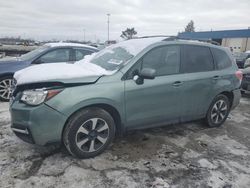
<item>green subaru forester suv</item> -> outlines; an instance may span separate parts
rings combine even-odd
[[[240,87],[242,76],[228,49],[203,42],[161,37],[145,37],[121,42],[106,48],[96,54],[88,56],[83,60],[74,64],[61,63],[42,65],[36,65],[20,71],[15,74],[12,96],[10,103],[10,109],[12,120],[11,128],[18,137],[27,142],[42,145],[46,145],[58,142],[63,143],[71,154],[80,158],[86,158],[93,157],[103,152],[113,140],[114,137],[128,130],[154,127],[200,119],[204,119],[208,126],[215,127],[222,125],[227,118],[230,111],[239,104],[240,96]]]

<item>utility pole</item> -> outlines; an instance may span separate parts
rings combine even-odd
[[[109,22],[110,13],[107,14],[108,18],[108,22],[107,20],[108,26],[108,42],[109,40],[109,26],[110,20]]]
[[[84,43],[85,41],[85,29],[83,29],[84,35]]]

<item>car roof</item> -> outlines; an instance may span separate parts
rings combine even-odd
[[[96,50],[98,50],[98,49],[92,46],[87,45],[78,43],[71,43],[61,42],[57,42],[55,43],[48,43],[44,44],[45,46],[54,47],[81,47],[88,48]]]
[[[114,51],[112,50],[118,47],[121,47],[125,49],[131,54],[135,56],[141,52],[141,51],[150,46],[153,45],[160,43],[173,44],[191,44],[205,46],[212,47],[216,47],[218,48],[220,46],[214,45],[205,41],[192,40],[180,39],[175,37],[169,36],[159,35],[161,36],[150,36],[134,38],[129,40],[125,40],[109,46],[105,48],[99,52],[99,56],[107,52]]]
[[[104,53],[108,51],[115,49],[113,48],[121,47],[127,50],[130,54],[135,55],[136,55],[145,48],[152,44],[159,42],[160,42],[166,38],[164,37],[151,37],[147,38],[136,38],[119,42],[115,44],[109,46],[102,50],[102,53]]]

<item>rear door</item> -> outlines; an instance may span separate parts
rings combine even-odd
[[[185,121],[195,119],[202,117],[205,115],[211,100],[214,96],[215,85],[218,79],[220,79],[218,73],[215,69],[215,66],[211,51],[209,47],[196,45],[183,45],[181,49],[181,70],[183,81],[183,85],[181,89],[182,113],[181,121]]]
[[[163,123],[166,121],[176,122],[179,120],[181,108],[180,97],[180,89],[178,83],[181,76],[179,73],[180,63],[180,46],[176,45],[167,46],[159,47],[153,49],[144,55],[141,59],[128,73],[129,75],[125,81],[125,96],[126,116],[127,124],[130,128],[137,127],[145,127],[145,126],[159,123]],[[155,79],[151,80],[145,79],[143,84],[138,84],[133,80],[133,76],[137,74],[142,68],[151,68],[156,70],[156,75]]]

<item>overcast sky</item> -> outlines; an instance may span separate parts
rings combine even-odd
[[[250,0],[162,0],[0,0],[0,37],[7,36],[20,36],[26,38],[31,38],[39,40],[56,39],[60,40],[71,39],[83,40],[85,31],[86,40],[92,40],[99,39],[102,41],[107,40],[107,13],[111,13],[110,20],[110,39],[120,40],[121,31],[129,27],[134,27],[138,33],[138,36],[163,34],[166,35],[175,35],[179,32],[183,31],[185,26],[191,19],[194,20],[196,31],[235,29],[247,29],[250,25]]]

